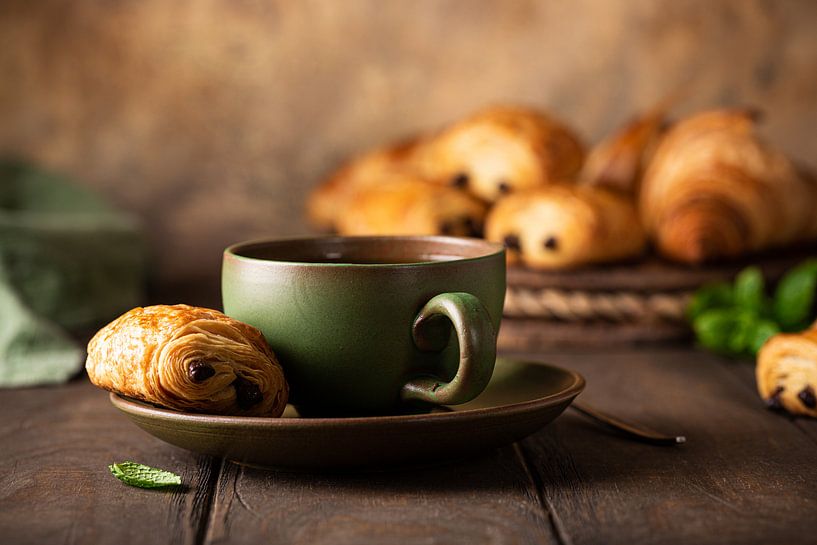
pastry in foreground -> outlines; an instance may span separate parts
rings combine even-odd
[[[493,202],[509,192],[545,185],[558,180],[571,179],[580,171],[584,156],[584,148],[577,136],[566,125],[542,112],[530,109],[504,106],[484,109],[444,130],[421,148],[419,155],[423,172],[429,179],[467,190],[484,200]]]
[[[349,161],[331,174],[331,176],[311,191],[307,201],[307,213],[310,223],[317,228],[328,231],[337,230],[337,218],[344,211],[355,194],[362,189],[387,183],[393,178],[414,171],[413,161],[421,142],[421,138],[415,138],[366,153]]]
[[[259,330],[214,310],[182,305],[160,305],[130,310],[100,330],[89,343],[86,369],[92,383],[109,391],[173,409],[213,414],[276,417],[281,415],[287,403],[288,387],[283,371]]]
[[[540,269],[558,269],[571,268],[593,263],[602,263],[636,257],[644,253],[646,237],[639,223],[635,207],[629,198],[607,189],[588,186],[553,185],[514,194],[498,201],[486,219],[486,239],[506,244],[509,263],[521,262],[530,267]]]
[[[793,334],[778,334],[769,339],[758,353],[756,372],[757,389],[760,395],[770,408],[783,409],[790,413],[817,417],[817,322],[809,330]]]
[[[680,121],[661,139],[642,180],[639,207],[643,223],[662,255],[681,262],[699,263],[814,239],[817,234],[817,185],[782,153],[768,146],[758,137],[755,126],[757,113],[746,108],[705,112]]]
[[[345,235],[431,235],[478,236],[482,234],[486,205],[466,192],[453,188],[430,183],[422,179],[407,175],[397,180],[361,191],[352,198],[346,209],[337,219],[338,233]]]

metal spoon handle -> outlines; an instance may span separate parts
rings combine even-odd
[[[670,436],[661,434],[635,426],[631,424],[609,415],[583,403],[574,401],[570,407],[587,417],[596,422],[612,429],[633,439],[654,445],[665,446],[672,446],[687,442],[685,436]]]

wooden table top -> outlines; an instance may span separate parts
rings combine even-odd
[[[755,391],[752,364],[733,362],[681,347],[543,353],[536,358],[581,371],[589,381],[582,400],[608,412],[662,431],[687,435],[687,443],[678,447],[651,447],[608,433],[570,410],[550,426],[519,443],[478,458],[432,468],[373,473],[319,474],[263,471],[193,454],[162,443],[138,429],[108,403],[107,394],[92,387],[84,377],[62,387],[0,391],[0,543],[158,544],[219,543],[461,544],[502,543],[590,544],[679,543],[814,544],[817,527],[817,421],[795,420],[765,410]],[[176,493],[144,490],[123,486],[108,473],[107,464],[128,459],[178,472],[187,486]]]

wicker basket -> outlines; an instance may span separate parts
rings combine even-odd
[[[544,347],[564,345],[602,345],[681,340],[689,337],[690,332],[685,319],[685,309],[693,292],[704,284],[733,279],[738,272],[750,264],[759,265],[768,280],[774,282],[789,268],[815,253],[813,248],[792,250],[703,267],[691,267],[670,263],[651,256],[642,262],[570,271],[545,272],[510,266],[503,322],[498,341],[498,349],[506,351],[534,351]]]

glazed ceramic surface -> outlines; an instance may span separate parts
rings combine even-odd
[[[302,418],[290,407],[283,418],[232,417],[192,414],[163,409],[111,394],[112,403],[142,429],[168,443],[199,453],[224,457],[239,462],[268,467],[311,469],[354,468],[378,468],[406,465],[422,465],[475,455],[520,439],[538,430],[559,416],[584,387],[584,379],[577,373],[539,363],[501,359],[496,362],[496,370],[486,390],[471,402],[429,414],[415,415],[347,418]]]
[[[440,404],[464,403],[481,393],[490,378],[496,355],[496,336],[500,323],[505,291],[505,258],[502,246],[481,240],[444,237],[326,237],[242,243],[225,250],[222,274],[222,291],[225,314],[259,328],[281,361],[290,384],[291,400],[304,413],[329,416],[346,415],[392,414],[408,402]]]

